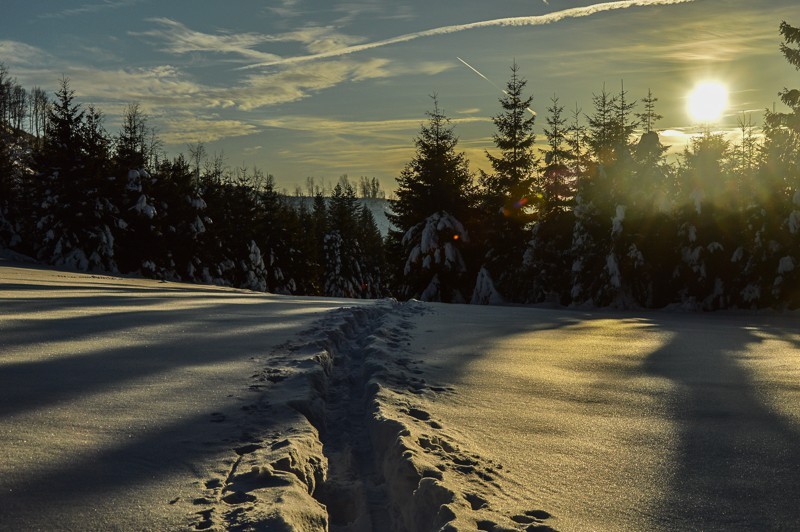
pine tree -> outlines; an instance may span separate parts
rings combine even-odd
[[[372,298],[378,298],[383,296],[386,291],[383,273],[385,269],[385,261],[383,240],[373,215],[366,203],[363,203],[356,214],[357,232],[357,238],[361,252],[360,260],[364,286],[363,297]]]
[[[439,107],[437,99],[434,95],[434,110],[427,113],[429,120],[427,124],[422,126],[419,134],[414,141],[417,149],[414,157],[404,168],[397,180],[396,200],[392,201],[392,213],[389,218],[400,235],[435,212],[442,211],[466,218],[471,215],[473,190],[473,182],[464,153],[456,151],[458,140],[448,119]]]
[[[322,294],[325,282],[324,279],[324,263],[323,261],[325,236],[329,231],[327,205],[326,200],[319,188],[314,196],[311,218],[310,234],[313,238],[313,255],[309,256],[312,266],[313,283],[312,294]]]
[[[752,257],[745,269],[745,273],[751,273],[749,288],[742,292],[749,295],[757,293],[777,307],[800,308],[800,88],[784,88],[779,94],[781,102],[788,107],[788,111],[766,110],[763,129],[764,139],[758,153],[758,172],[756,197],[761,208],[750,210],[748,227],[755,225],[764,227],[759,240],[749,239]],[[784,42],[780,45],[781,52],[789,64],[800,70],[800,29],[783,21],[778,28]],[[748,255],[746,250],[741,255]]]
[[[358,238],[358,228],[355,216],[356,210],[356,197],[353,189],[346,181],[344,187],[340,182],[334,188],[328,212],[328,231],[325,236],[324,245],[324,254],[325,276],[324,295],[335,297],[364,297],[366,289],[364,274],[361,265],[361,250]]]
[[[579,157],[581,141],[580,131],[573,131],[566,123],[566,118],[562,116],[564,108],[560,105],[557,97],[553,96],[548,111],[547,126],[544,130],[548,146],[545,156],[545,165],[542,171],[540,188],[542,195],[539,215],[534,225],[524,260],[525,274],[530,281],[526,299],[532,303],[547,300],[558,303],[567,299],[562,296],[568,291],[570,263],[569,258],[570,242],[573,219],[574,185],[580,166],[576,161]],[[575,139],[576,151],[572,151],[570,139]]]
[[[114,255],[115,241],[112,229],[117,211],[105,193],[107,176],[103,174],[102,147],[105,143],[100,116],[93,112],[88,118],[85,111],[75,101],[74,91],[70,88],[68,78],[62,78],[53,104],[48,115],[48,132],[37,160],[39,172],[33,193],[36,222],[34,232],[38,248],[35,255],[43,261],[80,270],[96,270],[117,271]]]
[[[545,157],[545,166],[542,171],[541,185],[537,188],[541,191],[540,217],[546,218],[566,208],[572,201],[574,192],[573,188],[575,176],[571,168],[571,164],[576,157],[570,150],[570,145],[568,140],[569,130],[566,124],[566,118],[562,115],[564,108],[559,103],[558,96],[552,96],[551,105],[548,109],[547,126],[544,130],[548,146]]]
[[[19,177],[13,160],[12,149],[13,137],[0,123],[0,248],[15,248],[21,240],[15,220],[21,191]]]
[[[294,274],[296,264],[307,259],[298,255],[298,247],[291,236],[296,233],[292,231],[296,224],[295,220],[297,216],[281,199],[275,188],[274,176],[267,175],[257,196],[258,202],[256,215],[258,220],[256,237],[261,242],[266,264],[266,282],[267,290],[274,293],[288,294],[295,293],[298,287]],[[254,173],[257,177],[261,171],[255,170]]]
[[[211,220],[206,214],[207,205],[195,180],[192,169],[182,154],[170,161],[164,160],[155,171],[150,190],[153,196],[158,199],[158,210],[153,221],[155,229],[148,247],[148,253],[156,266],[154,274],[159,278],[189,281],[203,281],[201,274],[205,265],[203,258],[207,226],[211,225]]]
[[[494,145],[501,152],[498,156],[486,153],[494,172],[490,174],[482,173],[480,181],[480,203],[484,218],[482,239],[485,250],[483,285],[487,285],[490,276],[497,291],[508,301],[524,301],[526,291],[522,267],[525,246],[529,238],[529,231],[536,207],[541,208],[541,192],[536,189],[538,163],[533,150],[535,135],[533,131],[535,116],[529,109],[533,99],[522,95],[528,81],[519,76],[518,67],[515,62],[511,68],[512,73],[500,102],[503,111],[492,119],[498,131],[493,136]]]
[[[733,270],[738,259],[734,260],[736,253],[732,251],[743,232],[740,222],[735,192],[730,189],[735,182],[730,171],[730,144],[720,135],[707,131],[700,137],[694,138],[683,154],[683,163],[678,173],[680,194],[676,212],[678,235],[677,264],[673,277],[676,282],[681,300],[685,305],[692,305],[710,310],[729,306],[736,295],[732,293],[735,276]],[[761,297],[751,286],[743,296],[748,306]]]
[[[524,206],[534,202],[537,161],[533,151],[535,136],[533,131],[535,116],[530,110],[533,98],[523,96],[523,91],[528,82],[518,74],[519,68],[515,62],[511,68],[512,73],[500,102],[503,112],[493,117],[493,122],[497,130],[493,135],[493,141],[500,154],[496,156],[487,151],[487,155],[494,173],[481,175],[483,202],[497,204],[497,211],[503,210],[504,216],[520,219],[524,222],[531,221],[530,210]]]
[[[462,255],[469,240],[466,224],[470,223],[474,215],[474,189],[467,161],[463,153],[455,151],[458,140],[449,121],[440,109],[434,95],[434,110],[428,113],[429,121],[421,127],[420,134],[415,138],[416,153],[397,179],[397,200],[391,202],[393,212],[388,217],[394,228],[389,234],[387,250],[391,255],[392,275],[398,296],[404,298],[425,298],[447,302],[465,302],[473,272]],[[422,255],[431,252],[431,258],[427,260]],[[438,249],[439,260],[434,260]]]
[[[631,207],[645,213],[668,208],[668,199],[665,188],[665,180],[669,173],[664,156],[668,148],[661,144],[660,137],[654,128],[657,121],[664,118],[654,110],[658,100],[648,88],[648,94],[642,101],[645,111],[636,114],[643,131],[633,151],[634,164],[627,194]]]

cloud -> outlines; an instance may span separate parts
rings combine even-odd
[[[102,70],[87,68],[72,68],[67,71],[72,85],[82,100],[116,102],[139,102],[145,112],[152,112],[167,108],[177,108],[196,107],[203,102],[208,88],[189,79],[175,67],[170,65],[160,65],[148,68]]]
[[[208,89],[209,106],[234,107],[247,111],[268,106],[299,101],[316,92],[331,88],[346,82],[359,82],[376,79],[384,79],[413,74],[434,75],[455,67],[452,63],[438,62],[424,62],[417,65],[396,64],[387,59],[376,58],[365,61],[339,60],[326,62],[321,64],[303,64],[289,65],[276,72],[258,72],[249,75],[236,86],[222,89]]]
[[[213,35],[192,30],[181,23],[167,18],[154,18],[147,20],[160,26],[160,28],[142,32],[129,32],[130,35],[156,38],[166,42],[168,51],[177,54],[185,54],[195,52],[207,52],[239,55],[250,60],[269,61],[280,59],[277,55],[261,52],[252,47],[273,40],[268,36],[254,33],[222,34]]]
[[[368,15],[374,20],[378,19],[389,20],[397,20],[414,18],[414,14],[408,6],[398,5],[393,5],[379,0],[377,1],[345,2],[336,4],[333,10],[341,16],[334,23],[342,25],[348,24],[361,17]]]
[[[92,4],[84,4],[76,8],[72,8],[54,12],[41,14],[38,18],[61,18],[97,12],[110,9],[116,9],[130,6],[142,3],[145,0],[104,0],[104,2]]]
[[[282,34],[269,36],[268,39],[273,42],[297,42],[303,44],[310,53],[329,53],[330,51],[357,44],[363,42],[365,38],[339,33],[334,27],[328,26],[310,26]]]
[[[268,129],[276,128],[288,131],[282,137],[289,137],[291,131],[302,135],[303,141],[288,148],[277,150],[274,154],[284,165],[295,169],[296,174],[334,177],[346,173],[352,176],[397,176],[402,168],[413,158],[415,151],[413,139],[427,119],[423,116],[402,119],[366,121],[342,120],[303,116],[285,116],[258,121],[258,125]],[[486,147],[491,146],[492,140],[489,132],[483,136],[471,137],[459,141],[457,149],[466,153],[473,171],[480,168],[490,170],[485,154]],[[452,119],[451,123],[458,127],[473,124],[491,125],[491,119],[487,117],[464,117]],[[383,186],[394,189],[394,180],[387,179]]]
[[[400,138],[404,138],[410,144],[408,133],[418,132],[421,124],[426,121],[425,117],[388,120],[363,121],[343,120],[303,116],[283,116],[285,117],[265,119],[256,122],[260,125],[266,127],[316,133],[325,137],[333,135],[373,138],[381,137],[386,138],[396,138],[395,133],[403,133]],[[453,125],[481,122],[490,123],[491,119],[487,117],[465,117],[451,119],[450,121]]]
[[[501,18],[465,24],[445,26],[413,33],[406,34],[383,40],[349,46],[328,51],[301,56],[297,56],[270,60],[248,66],[243,68],[254,68],[274,66],[332,58],[427,37],[450,34],[463,31],[491,27],[535,26],[555,23],[565,19],[589,16],[597,13],[634,7],[641,7],[659,5],[671,5],[691,2],[695,0],[619,0],[557,11],[545,15]]]
[[[278,34],[238,33],[225,32],[213,34],[196,31],[177,21],[161,17],[147,20],[160,27],[141,32],[128,32],[132,36],[154,38],[166,43],[166,50],[179,55],[198,52],[235,55],[249,61],[271,62],[283,60],[280,56],[258,50],[257,47],[266,43],[300,43],[310,54],[324,54],[345,47],[349,47],[365,41],[363,37],[344,34],[331,26],[308,26]]]
[[[347,81],[362,81],[367,79],[382,78],[392,75],[384,60],[377,59],[369,62],[335,61],[320,65],[294,65],[276,72],[254,74],[249,76],[239,85],[216,92],[220,97],[230,100],[240,109],[248,111],[267,106],[298,101],[307,97],[312,93],[333,87]]]
[[[290,18],[299,16],[303,14],[303,11],[297,9],[294,7],[298,4],[298,0],[281,0],[281,6],[270,6],[266,7],[267,10],[281,17]]]
[[[167,145],[175,145],[199,142],[207,143],[222,139],[252,135],[261,131],[258,127],[250,123],[232,119],[223,119],[217,115],[205,116],[196,116],[189,114],[181,114],[177,116],[173,116],[161,120],[164,130],[159,132],[160,136]]]
[[[0,40],[0,57],[6,63],[10,65],[28,65],[32,63],[41,63],[49,60],[51,56],[39,48],[17,41]]]

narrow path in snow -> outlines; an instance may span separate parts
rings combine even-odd
[[[378,529],[386,520],[386,509],[389,503],[385,488],[376,467],[376,458],[367,422],[371,397],[366,387],[369,377],[369,366],[365,363],[373,349],[374,333],[384,321],[385,315],[381,313],[366,318],[364,322],[357,323],[347,331],[337,347],[325,397],[326,406],[325,421],[321,431],[324,452],[329,462],[328,477],[317,497],[328,509],[330,530],[345,529],[370,530]]]

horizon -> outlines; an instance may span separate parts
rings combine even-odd
[[[790,0],[772,0],[769,7],[756,7],[744,0],[630,0],[623,2],[545,0],[538,2],[504,1],[491,7],[438,3],[434,7],[415,0],[385,6],[374,1],[329,4],[305,0],[284,0],[268,8],[248,0],[236,11],[217,6],[194,12],[178,5],[158,6],[148,0],[107,0],[103,2],[13,2],[0,25],[0,60],[26,89],[38,85],[52,95],[61,74],[67,77],[81,104],[94,104],[106,114],[108,131],[116,132],[124,106],[137,102],[157,130],[168,156],[188,153],[188,143],[204,142],[208,154],[224,153],[227,165],[257,167],[275,177],[277,188],[290,193],[311,175],[321,183],[335,183],[341,175],[377,177],[388,194],[395,188],[395,179],[414,153],[413,141],[432,106],[429,96],[437,93],[441,108],[452,121],[472,170],[489,169],[484,150],[492,151],[493,116],[500,112],[499,101],[513,62],[518,64],[536,115],[537,144],[543,142],[546,110],[554,93],[568,112],[578,104],[584,114],[592,114],[591,96],[604,89],[617,94],[622,81],[629,97],[638,101],[652,88],[662,120],[654,127],[674,155],[701,129],[687,113],[687,96],[699,82],[718,82],[728,90],[729,103],[710,127],[735,140],[743,112],[760,126],[763,110],[777,103],[777,93],[798,75],[779,53],[779,23],[800,21],[800,6]]]

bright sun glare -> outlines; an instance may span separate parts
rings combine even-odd
[[[728,91],[726,86],[718,82],[704,82],[699,84],[688,94],[688,102],[687,109],[690,116],[696,123],[708,123],[718,121],[727,107],[728,101]]]

